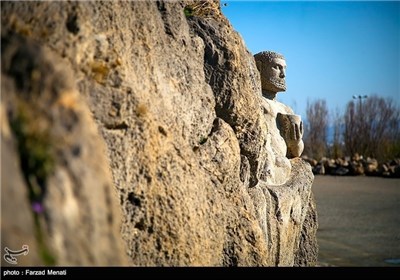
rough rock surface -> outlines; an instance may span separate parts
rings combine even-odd
[[[317,232],[317,228],[316,226],[318,223],[317,213],[315,200],[313,194],[312,194],[309,200],[309,204],[307,213],[303,224],[302,229],[299,246],[297,252],[295,253],[294,266],[316,266],[317,264],[318,247],[317,240],[315,237]]]
[[[46,55],[36,57],[45,64],[51,52],[54,67],[71,69],[78,90],[74,91],[63,75],[57,75],[51,97],[27,94],[34,102],[25,104],[36,109],[38,116],[48,120],[50,134],[67,141],[54,141],[55,167],[49,174],[45,184],[48,191],[44,199],[45,212],[51,218],[42,222],[49,226],[48,235],[59,264],[93,263],[102,265],[125,264],[123,246],[107,251],[118,242],[117,223],[120,216],[113,204],[119,201],[123,214],[121,231],[131,265],[150,266],[229,266],[314,265],[316,261],[315,233],[317,225],[311,192],[312,176],[310,167],[298,158],[291,160],[293,173],[285,185],[271,187],[262,182],[262,174],[268,153],[266,145],[267,130],[260,105],[260,79],[252,56],[247,50],[241,38],[218,10],[218,4],[205,5],[213,14],[194,11],[192,18],[184,15],[187,2],[143,1],[110,2],[68,2],[2,3],[2,31],[10,30],[35,41]],[[5,95],[3,88],[2,106],[7,113],[17,106],[14,99],[19,93]],[[83,110],[79,114],[70,109],[63,111],[63,104],[70,104],[71,97]],[[113,185],[120,199],[113,201],[113,190],[108,180],[108,168],[112,170]],[[10,217],[2,213],[2,234],[12,231],[3,221]],[[75,230],[73,241],[60,233],[64,229]],[[99,131],[94,128],[86,107],[90,109]],[[58,98],[65,99],[58,107],[51,106]],[[14,222],[20,225],[22,234],[31,228],[21,228],[22,219]],[[17,143],[10,132],[10,147]],[[62,246],[72,246],[64,252],[59,251]],[[41,75],[52,77],[54,70]],[[20,199],[26,196],[21,185]],[[26,213],[30,212],[30,205],[24,205]],[[57,83],[70,86],[67,91]],[[106,141],[107,150],[98,135]],[[82,246],[77,254],[74,246]],[[61,98],[63,92],[70,94]],[[19,99],[25,100],[22,92]],[[7,184],[2,182],[2,191]]]
[[[9,33],[2,36],[1,116],[2,158],[2,245],[14,251],[20,250],[23,244],[30,247],[28,255],[20,258],[23,265],[115,265],[128,264],[120,233],[121,212],[118,206],[116,193],[113,187],[105,153],[106,148],[85,104],[80,98],[68,71],[60,60],[51,55],[51,51],[17,35]],[[7,264],[2,257],[2,264]]]
[[[33,234],[34,223],[30,206],[27,202],[28,192],[19,165],[18,156],[15,145],[7,119],[3,99],[0,107],[1,113],[1,196],[1,211],[2,215],[1,226],[1,234],[2,256],[6,247],[12,250],[21,250],[23,245],[29,245],[29,260],[25,256],[18,259],[17,263],[24,266],[41,264],[34,235]],[[5,80],[2,76],[2,92],[4,95],[3,87]],[[10,265],[2,259],[2,266]]]

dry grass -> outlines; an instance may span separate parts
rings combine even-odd
[[[184,10],[186,16],[189,17],[196,17],[209,18],[214,17],[220,14],[220,10],[219,1],[209,0],[205,0],[203,1],[192,1],[187,4]]]

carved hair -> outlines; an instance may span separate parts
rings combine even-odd
[[[254,57],[256,61],[260,61],[263,63],[265,63],[267,59],[268,61],[269,62],[273,62],[271,61],[275,58],[277,58],[285,60],[284,56],[276,52],[270,51],[262,51],[264,52],[257,53]]]
[[[278,53],[271,51],[264,51],[254,55],[257,69],[260,73],[261,83],[262,89],[266,91],[277,92],[282,91],[286,91],[285,78],[271,77],[268,72],[268,67],[272,62],[273,59],[277,58],[285,60],[284,56]]]

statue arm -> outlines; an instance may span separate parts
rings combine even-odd
[[[296,123],[291,123],[289,129],[287,130],[287,134],[285,138],[285,141],[287,145],[287,157],[289,158],[300,157],[304,149],[304,143],[302,139],[303,133],[303,123],[301,120],[300,125],[294,124]]]
[[[290,158],[299,157],[302,153],[304,149],[304,144],[302,140],[303,134],[303,123],[298,115],[291,114],[292,110],[288,110],[284,113],[290,113],[286,114],[277,113],[277,121],[280,132],[285,141],[287,148],[287,157]]]

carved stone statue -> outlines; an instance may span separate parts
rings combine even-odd
[[[284,57],[280,54],[270,51],[266,51],[258,53],[254,57],[261,77],[262,95],[262,104],[264,115],[269,131],[267,139],[275,157],[270,159],[266,164],[264,168],[264,181],[272,185],[276,185],[284,183],[289,177],[291,169],[291,165],[288,159],[300,156],[304,148],[304,144],[302,140],[303,130],[303,124],[299,115],[295,115],[292,109],[286,105],[276,100],[277,93],[286,90],[286,84],[285,80],[286,74],[286,63]]]
[[[265,142],[261,156],[262,160],[258,167],[258,184],[252,188],[248,188],[249,194],[253,200],[258,220],[269,249],[275,257],[276,266],[294,266],[296,256],[287,254],[299,247],[301,242],[301,237],[287,238],[289,232],[295,236],[301,236],[302,229],[306,220],[316,222],[316,217],[312,216],[316,208],[313,203],[311,190],[314,177],[310,165],[299,157],[303,151],[304,145],[302,140],[303,128],[300,116],[294,114],[291,108],[276,100],[277,93],[286,90],[286,64],[283,56],[274,52],[266,51],[254,55],[257,68],[260,73],[262,93],[260,97],[263,116],[263,125],[265,125]]]

